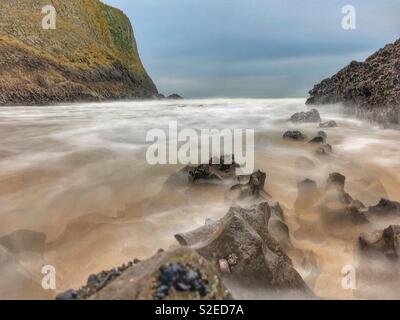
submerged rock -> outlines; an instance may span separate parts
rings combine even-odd
[[[377,205],[369,207],[368,209],[368,213],[374,215],[380,216],[391,215],[400,215],[400,203],[386,199],[381,199]]]
[[[325,143],[321,145],[315,150],[315,152],[317,155],[326,156],[332,153],[333,149],[331,145],[326,143]]]
[[[319,127],[322,128],[330,128],[337,127],[337,123],[335,121],[331,120],[331,121],[324,122],[319,124]]]
[[[208,164],[201,164],[195,167],[188,166],[184,171],[188,171],[189,181],[193,183],[199,180],[222,180],[226,178],[234,178],[236,174],[236,170],[239,166],[235,161],[234,156],[225,155],[218,158],[211,158]]]
[[[368,220],[363,209],[366,207],[358,200],[354,200],[345,190],[345,185],[346,177],[339,173],[331,173],[328,178],[324,194],[323,195],[319,202],[321,203],[319,207],[323,221],[328,225],[331,223],[344,223],[361,224],[368,223]]]
[[[232,200],[236,199],[240,200],[249,197],[253,197],[258,198],[265,195],[264,187],[266,179],[266,173],[263,172],[259,170],[250,175],[249,182],[244,184],[240,183],[233,186],[230,190],[228,197]]]
[[[302,213],[306,213],[307,210],[315,205],[318,200],[320,196],[320,194],[318,190],[316,182],[312,180],[308,179],[306,179],[299,183],[298,184],[298,194],[294,206],[297,212],[301,214]]]
[[[319,113],[318,110],[314,109],[311,110],[306,112],[302,112],[296,113],[295,114],[291,116],[290,121],[297,123],[304,123],[317,122],[321,122],[321,118]]]
[[[360,251],[361,250],[366,253],[380,253],[384,255],[389,258],[393,258],[398,259],[400,252],[400,225],[391,225],[385,229],[372,232],[368,233],[364,233],[360,235],[359,240]]]
[[[297,131],[287,131],[283,134],[283,138],[297,141],[301,141],[306,139],[305,135],[299,131],[295,130]]]

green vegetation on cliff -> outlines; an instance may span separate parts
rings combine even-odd
[[[147,98],[158,94],[157,89],[142,65],[130,21],[124,13],[97,0],[51,0],[13,0],[3,0],[0,12],[0,105],[29,104],[40,104],[75,101],[95,101],[109,99],[136,98]],[[56,30],[46,30],[42,28],[42,7],[53,4],[57,13]]]

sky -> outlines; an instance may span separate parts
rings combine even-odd
[[[161,93],[167,94],[178,93],[187,98],[211,98],[215,97],[250,98],[277,98],[306,97],[309,90],[321,80],[334,74],[353,60],[362,61],[378,49],[400,37],[400,0],[394,0],[130,0],[102,0],[105,2],[124,11],[130,18],[133,26],[142,62]],[[342,29],[342,8],[346,5],[353,5],[356,10],[356,30],[346,30]]]

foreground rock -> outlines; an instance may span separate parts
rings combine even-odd
[[[324,80],[315,86],[310,92],[310,97],[306,103],[310,105],[338,103],[342,103],[348,106],[358,106],[361,108],[354,111],[361,116],[367,117],[379,122],[400,123],[399,111],[400,101],[400,62],[398,58],[400,55],[400,40],[397,40],[394,44],[389,44],[369,57],[365,62],[358,62],[354,61],[330,78]]]
[[[268,227],[271,216],[271,209],[267,201],[246,209],[239,207],[232,207],[226,215],[220,220],[188,233],[175,235],[181,245],[193,248],[214,265],[219,268],[224,282],[228,287],[255,288],[277,293],[277,292],[294,291],[305,295],[312,296],[311,292],[301,277],[293,267],[291,261],[271,234]]]
[[[108,274],[105,278],[103,273],[89,277],[87,285],[79,290],[75,291],[71,290],[59,295],[56,299],[63,300],[87,299],[96,300],[162,300],[166,299],[171,300],[198,300],[202,299],[206,300],[215,299],[221,300],[233,298],[227,290],[220,279],[215,268],[203,258],[191,249],[185,248],[181,248],[174,251],[168,252],[160,252],[148,260],[143,261],[106,272]]]
[[[151,98],[159,96],[156,87],[141,63],[129,18],[119,10],[111,7],[98,0],[87,1],[71,0],[55,5],[57,10],[57,31],[41,29],[42,21],[41,8],[50,2],[26,0],[3,0],[0,15],[0,47],[1,65],[0,88],[0,105],[20,105],[47,104],[82,101],[97,101],[114,99]]]
[[[290,121],[297,123],[304,123],[321,122],[321,118],[319,113],[318,110],[314,109],[309,110],[311,111],[296,113],[290,117]]]

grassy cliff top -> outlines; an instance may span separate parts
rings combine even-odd
[[[0,44],[5,48],[11,48],[6,56],[12,55],[15,48],[21,48],[26,54],[30,53],[39,59],[43,59],[52,64],[59,65],[62,70],[73,70],[96,73],[96,69],[113,71],[118,64],[118,71],[125,69],[134,82],[142,86],[149,93],[157,93],[157,89],[145,70],[140,59],[132,27],[128,17],[121,11],[105,4],[98,0],[2,0],[0,14]],[[46,30],[42,28],[42,21],[45,16],[42,12],[42,8],[50,4],[54,6],[57,13],[55,30]],[[19,59],[17,66],[21,65]]]

